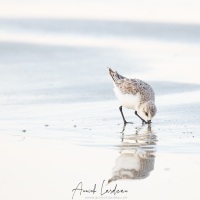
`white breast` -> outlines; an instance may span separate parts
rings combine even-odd
[[[121,105],[129,109],[132,109],[137,110],[139,103],[140,99],[140,95],[138,92],[136,95],[130,94],[124,94],[120,91],[118,87],[115,86],[114,89],[115,94],[119,101],[120,101]]]

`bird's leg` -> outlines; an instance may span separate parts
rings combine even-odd
[[[142,121],[142,125],[143,125],[148,123],[137,114],[137,111],[135,111],[135,115],[139,117]]]
[[[121,113],[124,123],[125,126],[127,123],[134,124],[132,122],[128,122],[126,121],[122,110],[122,106],[120,106],[119,109]]]
[[[127,123],[124,116],[122,109],[122,106],[120,106],[119,109],[121,113],[124,123],[125,126]]]

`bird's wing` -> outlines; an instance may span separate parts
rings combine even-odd
[[[131,79],[123,78],[125,79],[120,79],[115,82],[116,86],[120,89],[122,93],[127,94],[132,94],[134,95],[138,93],[139,92],[138,83],[136,79]]]

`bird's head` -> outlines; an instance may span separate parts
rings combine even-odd
[[[147,123],[151,123],[152,118],[155,116],[157,111],[154,101],[148,101],[142,104],[141,105],[139,108],[138,113],[142,119],[144,119]]]

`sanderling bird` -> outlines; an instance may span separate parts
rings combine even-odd
[[[142,121],[142,124],[150,124],[152,119],[155,115],[157,111],[155,103],[155,94],[151,86],[143,81],[138,79],[130,79],[123,76],[117,73],[117,71],[113,71],[110,67],[109,72],[113,80],[114,84],[114,90],[115,94],[119,101],[120,101],[121,105],[119,108],[120,111],[124,122],[124,124],[130,123],[131,122],[127,122],[124,116],[122,109],[122,107],[135,110],[135,115],[139,117]]]

